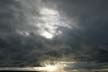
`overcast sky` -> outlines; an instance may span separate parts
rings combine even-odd
[[[107,30],[108,24],[108,19],[107,15],[108,11],[107,6],[108,8],[108,1],[106,0],[0,0],[0,66],[32,66],[39,65],[37,64],[41,62],[40,61],[51,59],[56,60],[71,60],[83,61],[104,62],[108,62],[108,57],[107,59],[108,53],[107,45],[108,43],[108,28]]]

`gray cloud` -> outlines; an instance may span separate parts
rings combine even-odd
[[[108,38],[107,27],[108,27],[107,22],[108,24],[107,16],[91,16],[94,15],[103,14],[103,15],[107,13],[107,1],[98,0],[82,0],[84,1],[76,0],[49,0],[51,1],[45,0],[46,1],[38,0],[13,0],[9,1],[5,0],[1,0],[0,3],[0,60],[0,66],[34,66],[39,64],[39,61],[48,59],[52,58],[53,59],[58,59],[62,60],[63,55],[64,56],[68,59],[70,60],[72,59],[80,61],[88,61],[103,62],[107,62],[107,50],[108,52],[107,45]],[[59,35],[54,37],[52,40],[44,38],[37,33],[39,28],[35,26],[38,22],[45,23],[38,19],[38,18],[43,16],[39,14],[39,8],[40,10],[41,6],[45,6],[51,9],[51,8],[57,10],[60,14],[60,16],[66,18],[62,21],[66,22],[66,26],[69,23],[70,28],[66,27],[61,24],[58,28],[59,31],[60,29],[63,33]],[[32,18],[35,17],[35,19]],[[89,16],[84,16],[87,15]]]
[[[68,15],[69,13],[69,17],[71,14],[71,16],[82,15],[80,16],[87,15],[85,16],[98,15],[107,15],[108,9],[107,10],[107,5],[108,1],[104,0],[61,0],[63,1],[59,0],[51,0],[54,1],[57,3],[58,3],[59,7],[59,9],[63,9],[63,11],[67,12]]]

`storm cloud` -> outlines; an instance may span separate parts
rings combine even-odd
[[[37,66],[42,61],[50,59],[55,60],[70,60],[68,61],[74,60],[78,61],[95,62],[108,62],[108,57],[107,59],[108,53],[107,45],[108,43],[108,28],[107,30],[108,24],[108,17],[106,16],[108,11],[107,7],[107,3],[108,3],[106,0],[13,0],[9,1],[5,0],[0,0],[0,65],[1,67],[16,66]],[[44,36],[46,35],[50,37],[48,37]]]
[[[82,16],[87,15],[85,16],[90,16],[94,15],[92,16],[96,15],[94,16],[99,15],[108,15],[107,12],[108,14],[108,7],[107,9],[108,4],[107,6],[108,1],[104,0],[61,0],[63,1],[59,0],[51,0],[53,1],[57,3],[58,3],[59,7],[59,9],[63,9],[63,11],[68,12],[66,13],[70,15],[68,16],[72,15],[70,16],[80,16],[78,15]]]

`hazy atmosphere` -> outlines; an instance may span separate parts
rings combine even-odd
[[[108,31],[108,15],[107,17],[108,9],[108,1],[106,0],[0,0],[0,67],[22,67],[22,66],[26,67],[39,66],[41,62],[48,60],[55,61],[68,61],[85,62],[106,63],[108,62]]]

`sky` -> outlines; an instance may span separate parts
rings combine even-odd
[[[40,62],[47,60],[61,60],[65,61],[92,62],[96,62],[103,63],[108,62],[108,57],[107,59],[108,53],[107,45],[108,43],[108,28],[107,30],[108,24],[108,18],[107,14],[108,12],[107,5],[108,1],[106,0],[8,0],[0,0],[0,65],[1,67],[22,66],[36,66],[40,65]]]

